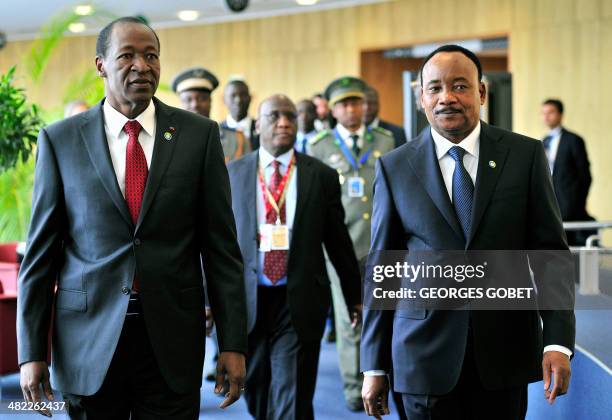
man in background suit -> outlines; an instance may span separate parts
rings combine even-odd
[[[207,118],[210,118],[211,104],[211,94],[218,87],[219,82],[215,75],[209,71],[201,67],[194,67],[183,71],[176,75],[171,84],[174,92],[179,96],[183,109],[197,113]],[[250,151],[250,143],[247,142],[243,133],[233,128],[225,126],[220,126],[220,138],[226,163],[241,156]]]
[[[584,221],[593,220],[586,210],[586,202],[591,182],[590,165],[587,154],[584,140],[578,135],[562,127],[562,121],[564,109],[563,103],[557,99],[548,99],[542,103],[542,117],[543,121],[550,131],[543,139],[543,144],[548,160],[555,192],[563,221]],[[567,231],[569,245],[583,245],[589,235],[597,232],[587,231]]]
[[[131,17],[114,20],[99,33],[96,49],[96,68],[105,85],[105,99],[91,110],[44,128],[39,135],[31,221],[27,249],[20,273],[17,318],[22,390],[27,401],[42,401],[41,390],[50,401],[53,397],[47,364],[49,320],[53,319],[52,353],[53,387],[62,391],[71,419],[103,419],[154,418],[197,419],[204,354],[204,291],[201,267],[201,255],[208,283],[206,291],[217,320],[220,351],[217,390],[225,373],[233,383],[222,408],[238,400],[245,373],[246,331],[245,297],[241,259],[230,202],[229,182],[215,122],[166,105],[153,97],[159,83],[159,40],[154,31],[140,20]]]
[[[224,102],[229,112],[226,120],[221,123],[221,127],[227,127],[241,131],[244,135],[250,144],[250,150],[256,150],[259,146],[259,138],[256,131],[256,121],[248,115],[248,112],[251,101],[251,97],[248,85],[242,80],[235,79],[230,81],[226,86],[224,92]]]
[[[391,123],[380,119],[378,116],[380,108],[380,102],[378,92],[370,86],[365,87],[364,108],[364,121],[365,125],[372,128],[377,127],[387,130],[392,133],[395,141],[395,147],[398,147],[406,143],[407,139],[403,128]]]
[[[547,259],[530,261],[536,283],[542,291],[543,277],[555,279],[554,290],[573,308],[573,283],[562,256],[569,254],[541,142],[479,122],[480,108],[486,97],[479,60],[472,52],[456,45],[445,45],[426,56],[421,71],[423,88],[421,98],[431,128],[409,143],[380,158],[376,172],[371,252],[403,249],[409,252],[452,250],[515,250],[523,256],[503,271],[512,270],[513,282],[532,284],[526,250],[559,250]],[[407,417],[411,419],[523,419],[526,413],[527,384],[544,378],[545,395],[551,403],[568,390],[570,375],[570,357],[574,349],[575,321],[573,310],[542,310],[486,311],[420,309],[380,310],[370,309],[365,305],[360,368],[364,371],[363,398],[367,413],[378,418],[388,412],[387,402],[388,384],[385,374],[394,371],[394,390],[402,394]]]
[[[251,416],[261,420],[314,419],[312,403],[315,387],[320,345],[330,301],[330,283],[326,271],[323,244],[339,275],[342,289],[355,329],[360,320],[360,273],[344,218],[337,173],[316,159],[294,151],[297,126],[297,112],[292,102],[282,94],[267,98],[260,106],[257,122],[261,140],[261,149],[229,164],[233,207],[239,234],[238,238],[244,261],[247,296],[249,342],[247,380],[245,396]]]

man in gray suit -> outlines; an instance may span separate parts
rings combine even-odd
[[[424,61],[421,71],[421,100],[431,127],[409,143],[381,157],[376,171],[371,251],[402,250],[419,254],[455,250],[468,260],[479,250],[509,250],[500,270],[512,285],[532,284],[530,268],[538,289],[538,306],[519,310],[472,310],[472,302],[463,310],[442,310],[430,307],[384,310],[367,305],[373,300],[364,297],[364,319],[362,339],[361,368],[365,375],[362,393],[367,414],[378,417],[387,413],[388,373],[394,372],[394,391],[401,393],[407,417],[412,420],[427,419],[524,419],[527,407],[527,384],[544,378],[545,397],[551,402],[568,391],[575,332],[573,271],[567,262],[570,258],[543,148],[541,142],[491,126],[479,120],[480,108],[486,97],[480,62],[472,52],[456,45],[446,45],[432,52]],[[543,292],[552,290],[560,305],[541,307],[539,303],[547,300]]]
[[[159,39],[151,28],[136,18],[122,18],[108,24],[99,34],[96,51],[96,67],[105,84],[106,98],[91,110],[42,129],[39,136],[31,223],[27,248],[19,278],[18,315],[18,337],[22,392],[29,403],[53,398],[47,363],[47,336],[53,318],[52,344],[53,387],[62,391],[71,418],[104,419],[152,418],[197,419],[204,353],[204,290],[201,268],[202,257],[207,281],[207,294],[215,314],[221,353],[218,364],[217,391],[225,373],[232,384],[222,409],[238,399],[245,374],[246,330],[245,296],[241,261],[231,209],[229,183],[216,124],[200,116],[168,106],[153,97],[159,83]]]

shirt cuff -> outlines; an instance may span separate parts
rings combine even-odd
[[[382,376],[386,375],[386,372],[383,370],[371,370],[367,371],[364,371],[363,374],[365,376]]]
[[[570,357],[572,356],[572,351],[565,347],[560,345],[547,345],[546,347],[545,345],[543,352],[545,353],[551,351],[557,351],[562,353]]]

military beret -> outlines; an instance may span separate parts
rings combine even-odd
[[[330,106],[332,106],[336,103],[344,99],[353,97],[358,98],[364,98],[365,94],[366,83],[361,79],[354,77],[346,76],[334,80],[328,85],[325,91],[325,95],[329,102]]]
[[[183,71],[177,75],[176,75],[171,84],[172,88],[175,93],[180,93],[184,91],[193,89],[213,91],[219,86],[219,82],[215,75],[203,68],[199,67],[195,67]]]

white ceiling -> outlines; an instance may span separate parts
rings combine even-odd
[[[286,14],[302,13],[310,11],[353,6],[390,0],[319,0],[315,6],[299,6],[295,0],[249,0],[249,7],[241,13],[233,13],[226,7],[225,0],[99,0],[92,2],[85,0],[1,0],[0,13],[0,32],[4,32],[10,40],[29,39],[34,38],[41,32],[41,28],[54,16],[71,11],[76,5],[92,3],[97,10],[107,12],[113,17],[132,15],[144,15],[154,28],[210,23],[234,20],[249,19]],[[95,15],[83,19],[87,26],[86,34],[95,34],[112,18]],[[181,22],[176,15],[179,10],[196,10],[200,12],[200,18],[193,22]]]

